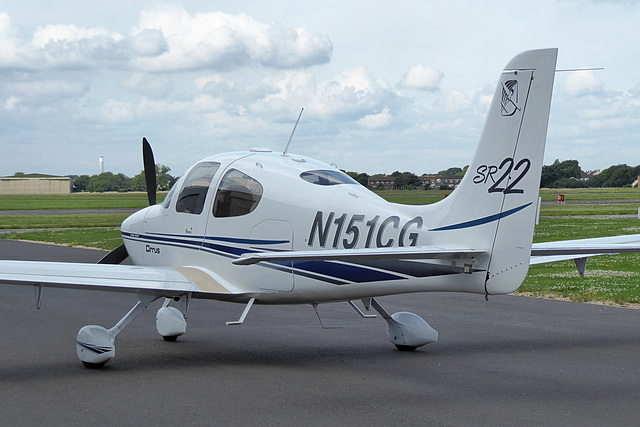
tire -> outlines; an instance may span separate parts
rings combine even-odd
[[[101,369],[105,366],[106,362],[100,363],[93,363],[82,361],[83,365],[88,369]]]
[[[397,344],[395,345],[398,351],[413,351],[417,349],[417,346],[413,346],[401,345]]]

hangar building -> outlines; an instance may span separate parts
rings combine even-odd
[[[68,177],[2,177],[0,180],[0,194],[67,194],[71,192],[71,179]]]

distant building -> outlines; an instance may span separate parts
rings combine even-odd
[[[580,174],[580,180],[582,181],[586,181],[591,178],[597,175],[601,172],[599,169],[595,169],[597,170],[583,171],[581,169]]]
[[[386,175],[379,174],[368,177],[368,187],[375,189],[391,189],[395,186],[395,182],[396,178]]]
[[[0,179],[0,194],[66,194],[71,192],[71,187],[72,183],[70,177],[4,177]]]
[[[419,177],[419,179],[423,185],[423,187],[435,190],[439,190],[442,186],[450,189],[455,189],[460,183],[463,177],[464,176],[452,175],[423,175]]]

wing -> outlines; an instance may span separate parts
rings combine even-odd
[[[63,288],[77,288],[120,292],[143,293],[167,297],[171,297],[189,293],[195,298],[230,299],[237,295],[247,295],[248,293],[217,277],[210,271],[194,267],[161,267],[48,262],[20,261],[0,261],[0,283],[23,285],[42,285]]]
[[[246,253],[232,261],[236,265],[250,265],[266,261],[282,262],[289,261],[314,261],[337,260],[349,261],[391,259],[457,259],[470,258],[487,252],[486,250],[470,249],[453,247],[447,248],[443,247],[424,246],[420,247],[396,248],[381,248],[359,249],[303,251]]]
[[[567,260],[587,258],[587,257],[608,254],[631,253],[640,252],[640,234],[627,235],[597,238],[571,240],[540,243],[534,243],[532,246],[530,265],[546,263]]]

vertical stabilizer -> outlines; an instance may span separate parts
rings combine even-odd
[[[488,294],[512,292],[520,286],[528,270],[550,106],[557,54],[557,48],[523,52],[512,59],[501,74],[476,152],[465,176],[457,189],[446,199],[435,206],[430,214],[436,224],[430,228],[433,243],[441,242],[476,248],[487,248],[490,252],[482,267],[487,267],[485,290]]]

